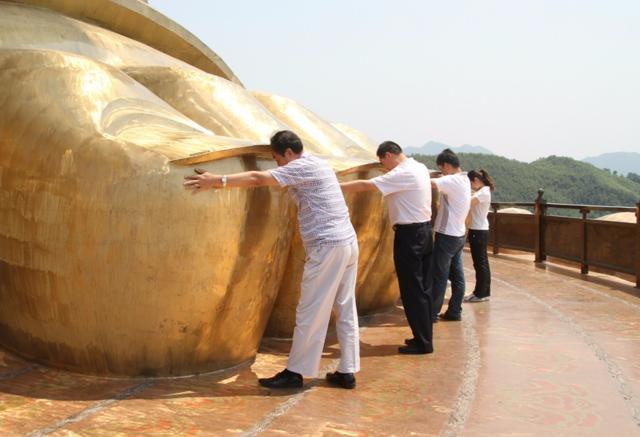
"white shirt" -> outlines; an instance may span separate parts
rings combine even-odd
[[[427,167],[411,158],[407,158],[387,173],[370,180],[380,191],[387,201],[390,220],[392,224],[403,224],[427,222],[431,220],[431,194],[430,177]]]
[[[470,208],[471,190],[470,180],[466,174],[457,173],[452,175],[447,175],[440,178],[435,178],[434,181],[438,188],[440,193],[440,205],[434,226],[435,232],[456,237],[461,237],[465,235],[465,220],[468,214]]]
[[[298,217],[300,232],[305,247],[324,246],[338,246],[347,245],[355,240],[356,235],[349,216],[349,212],[336,176],[333,170],[323,159],[304,153],[300,157],[282,166],[268,171],[281,186],[288,186],[290,194],[298,206]]]
[[[474,198],[478,199],[478,203],[471,206],[471,221],[468,229],[477,230],[489,230],[489,222],[487,217],[491,204],[491,192],[490,187],[484,186],[472,195],[472,199]]]

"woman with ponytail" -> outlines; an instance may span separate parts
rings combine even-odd
[[[487,252],[489,225],[487,217],[491,202],[491,193],[495,187],[494,182],[485,169],[468,171],[468,176],[471,182],[471,186],[474,192],[471,199],[471,221],[469,228],[468,240],[470,245],[476,279],[476,283],[473,293],[464,298],[465,302],[481,302],[489,300],[490,294],[491,278]]]

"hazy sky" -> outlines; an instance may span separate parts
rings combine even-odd
[[[327,120],[346,123],[364,132],[377,141],[392,139],[404,146],[420,146],[431,139],[456,146],[466,143],[485,146],[502,155],[522,160],[531,160],[552,154],[579,158],[614,151],[640,151],[640,0],[469,0],[465,1],[397,0],[263,0],[259,1],[151,0],[150,4],[192,32],[224,59],[246,87],[291,97]]]

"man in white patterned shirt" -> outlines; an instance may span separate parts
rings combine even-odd
[[[279,167],[268,171],[252,171],[226,175],[215,175],[196,169],[196,175],[185,177],[184,187],[196,193],[212,188],[265,186],[276,185],[287,187],[298,206],[298,218],[300,231],[307,256],[301,286],[301,295],[296,311],[296,325],[287,367],[273,377],[260,379],[259,384],[271,388],[298,388],[303,386],[303,376],[315,377],[318,370],[332,308],[337,312],[337,331],[341,352],[341,358],[337,371],[326,375],[328,383],[346,388],[355,388],[355,375],[360,367],[358,321],[355,298],[355,286],[357,270],[358,248],[355,232],[349,218],[349,212],[336,176],[332,168],[321,159],[303,152],[303,145],[298,136],[289,131],[279,131],[270,139],[273,156]]]

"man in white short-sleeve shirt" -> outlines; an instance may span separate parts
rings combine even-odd
[[[399,347],[399,352],[405,354],[427,354],[433,352],[431,312],[431,301],[427,289],[427,279],[432,249],[431,212],[431,190],[429,173],[425,165],[405,156],[400,146],[393,142],[387,141],[378,146],[377,155],[382,165],[389,172],[373,179],[352,181],[340,184],[344,192],[379,190],[387,202],[390,220],[395,230],[394,243],[394,261],[404,308],[407,319],[412,331],[413,337],[406,340],[406,345]]]
[[[196,175],[186,177],[185,187],[196,193],[211,188],[264,186],[277,185],[287,187],[298,207],[298,222],[307,257],[305,263],[301,287],[301,295],[296,311],[296,322],[290,354],[286,368],[271,378],[259,378],[260,385],[270,388],[298,388],[303,386],[303,376],[315,377],[318,370],[332,309],[336,309],[337,319],[336,327],[341,351],[340,361],[336,372],[328,373],[325,377],[330,384],[350,389],[355,388],[356,381],[354,374],[360,370],[358,320],[355,297],[358,254],[356,235],[350,220],[344,197],[333,169],[320,158],[304,153],[302,141],[291,131],[279,131],[271,139],[271,148],[278,167],[267,171],[252,171],[226,175],[215,175],[198,170]]]
[[[443,174],[442,177],[432,179],[432,184],[438,189],[440,196],[440,202],[434,226],[435,234],[434,247],[430,272],[431,296],[433,301],[432,316],[434,320],[457,321],[461,320],[462,304],[465,291],[465,283],[462,257],[465,240],[465,221],[469,211],[471,196],[471,186],[468,177],[461,172],[459,160],[456,154],[449,149],[445,149],[438,156],[436,161]],[[448,279],[451,281],[452,294],[446,312],[438,316],[443,304]]]

